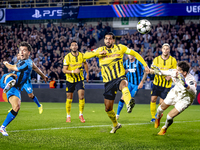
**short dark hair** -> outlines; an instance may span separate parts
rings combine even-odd
[[[188,63],[184,61],[180,61],[179,63],[178,61],[178,67],[180,67],[181,68],[183,72],[187,72],[188,74],[190,67]]]
[[[106,35],[112,35],[112,38],[115,39],[115,37],[114,33],[110,32],[109,32],[105,34],[104,37],[104,39]]]
[[[32,47],[28,42],[24,41],[20,43],[19,47],[23,46],[27,47],[28,51],[32,52],[30,51],[32,51]]]
[[[72,43],[77,43],[78,46],[78,44],[76,40],[73,40],[70,44],[70,48]]]

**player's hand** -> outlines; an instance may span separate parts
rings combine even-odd
[[[89,72],[86,76],[86,80],[88,83],[89,79]]]
[[[126,75],[128,73],[128,69],[126,69],[125,72]]]
[[[105,56],[107,53],[104,49],[103,51],[99,52],[99,55]]]
[[[138,84],[138,89],[144,88],[143,87],[143,82],[140,82],[139,86]]]
[[[148,66],[145,67],[145,71],[148,75],[150,72],[150,70]]]
[[[46,84],[48,80],[48,77],[46,76],[44,76],[43,79],[45,82]]]
[[[8,61],[3,61],[3,63],[6,67],[6,64],[9,64]]]
[[[160,68],[154,65],[151,65],[151,67],[154,71],[154,74],[161,75],[162,75]]]
[[[168,82],[171,78],[171,76],[166,76],[165,78]]]
[[[80,68],[79,70],[78,68],[74,70],[74,73],[80,73]]]

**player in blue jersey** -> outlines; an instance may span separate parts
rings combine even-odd
[[[143,84],[147,76],[146,72],[143,70],[145,69],[141,62],[138,61],[134,56],[128,55],[129,60],[128,58],[123,64],[126,71],[126,76],[128,80],[128,88],[131,94],[131,96],[133,99],[136,95],[139,89],[141,89],[143,86]],[[116,116],[117,119],[119,119],[119,116],[124,104],[123,95],[118,104],[118,108]]]
[[[34,100],[33,101],[37,104],[39,110],[39,114],[42,114],[43,110],[43,105],[39,103],[38,99],[37,98],[33,93],[33,90],[31,82],[31,75],[23,86],[22,89],[23,92],[23,88],[25,90],[30,98]],[[46,81],[48,77],[46,77],[42,71],[35,65],[36,67],[35,69],[33,68],[34,71],[36,71],[36,73],[38,73],[41,77],[45,79],[45,81]],[[18,56],[18,60],[21,60],[20,57],[19,53]]]
[[[12,109],[8,114],[1,127],[0,126],[0,131],[4,136],[8,136],[8,134],[5,129],[8,124],[16,117],[20,108],[21,102],[21,95],[20,91],[22,87],[26,82],[31,74],[32,68],[36,69],[36,67],[33,63],[31,59],[29,59],[30,54],[32,49],[31,45],[26,42],[21,42],[19,46],[19,52],[21,59],[16,65],[12,65],[5,61],[3,63],[7,68],[16,72],[12,73],[4,74],[1,79],[0,81],[0,85],[3,90],[4,88],[3,92],[5,92],[7,96],[8,102],[12,105]]]

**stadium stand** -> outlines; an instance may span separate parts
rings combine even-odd
[[[85,23],[81,24],[76,23],[68,24],[54,24],[50,22],[46,25],[44,24],[34,25],[22,24],[24,23],[18,24],[14,23],[10,26],[6,26],[0,25],[1,34],[0,35],[0,77],[5,73],[9,72],[2,62],[7,59],[11,63],[17,63],[16,55],[18,52],[18,46],[21,41],[27,41],[32,45],[33,49],[31,57],[39,68],[51,79],[54,77],[58,80],[63,80],[63,75],[60,75],[60,68],[62,68],[63,59],[66,54],[70,52],[69,45],[72,40],[77,40],[79,47],[79,51],[83,53],[95,49],[100,41],[104,36],[105,33],[114,30],[107,22],[100,21],[95,25]],[[142,55],[147,62],[149,66],[152,62],[153,58],[161,54],[161,45],[164,43],[169,43],[171,47],[171,55],[176,57],[177,61],[184,60],[189,62],[191,66],[191,73],[196,76],[197,80],[200,81],[200,31],[199,33],[200,23],[189,22],[179,19],[175,24],[171,24],[169,20],[167,25],[160,22],[153,26],[151,32],[145,35],[142,35],[137,32],[133,34],[127,34],[122,36],[116,40],[116,44],[120,43],[132,48]],[[58,0],[50,0],[52,1],[44,0],[21,0],[17,1],[1,1],[1,6],[8,6],[13,8],[26,7],[52,7],[54,3],[59,4],[63,4],[66,2],[73,2],[73,0],[68,1]],[[89,63],[90,80],[101,80],[101,73],[98,64],[98,60],[94,58],[88,61]],[[32,81],[39,82],[43,82],[39,76],[33,71],[32,74]],[[173,1],[175,0],[171,0],[167,2],[196,2],[191,0]],[[163,1],[148,0],[144,3],[158,3]],[[127,60],[127,57],[123,58]]]

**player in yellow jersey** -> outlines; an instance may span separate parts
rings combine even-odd
[[[83,57],[83,55],[82,53],[78,51],[78,44],[76,41],[72,41],[70,45],[71,52],[66,55],[64,59],[63,66],[63,73],[65,73],[66,77],[66,93],[67,91],[66,109],[67,117],[66,122],[71,122],[71,118],[70,114],[71,110],[71,105],[73,98],[73,93],[75,90],[75,88],[78,92],[79,102],[79,118],[82,123],[86,122],[85,121],[83,117],[83,111],[85,103],[84,94],[85,89],[84,84],[83,68],[82,67],[84,63],[84,67],[87,74],[86,78],[88,83],[89,78],[88,65],[86,61]]]
[[[130,113],[135,104],[134,99],[131,99],[131,95],[128,88],[128,84],[127,79],[125,75],[125,70],[123,66],[123,55],[126,54],[135,56],[144,66],[145,67],[145,71],[149,74],[150,70],[147,65],[143,58],[136,52],[121,44],[117,45],[113,44],[115,43],[115,37],[113,33],[109,32],[109,33],[105,34],[104,40],[105,46],[100,47],[97,49],[91,52],[87,52],[84,54],[84,58],[87,59],[94,57],[98,57],[99,59],[99,64],[101,68],[102,78],[103,76],[103,81],[105,84],[104,102],[105,106],[105,112],[106,110],[108,116],[111,120],[113,124],[113,129],[109,132],[111,133],[115,133],[117,129],[121,128],[121,124],[117,122],[115,111],[114,113],[113,106],[115,97],[118,90],[122,91],[123,97],[127,107],[127,112]]]
[[[155,75],[153,83],[153,85],[151,93],[151,100],[150,107],[151,115],[152,117],[151,122],[155,122],[156,108],[156,101],[159,95],[160,99],[159,104],[161,104],[166,97],[168,93],[169,92],[172,85],[172,80],[170,76],[156,75]],[[159,56],[155,58],[154,58],[152,66],[153,65],[154,65],[158,67],[163,70],[176,69],[177,67],[177,62],[175,58],[170,55],[170,45],[166,43],[162,45],[162,54]]]

